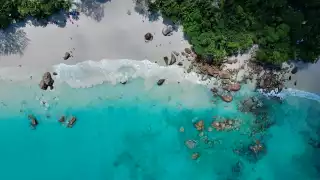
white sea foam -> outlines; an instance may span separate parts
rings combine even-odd
[[[277,91],[272,91],[268,93],[263,92],[261,89],[257,90],[261,93],[266,96],[271,97],[278,97],[282,99],[286,98],[284,97],[292,96],[304,98],[317,101],[320,102],[320,95],[313,93],[300,90],[290,88],[282,90],[279,94]]]
[[[57,80],[68,83],[71,87],[78,88],[92,87],[92,86],[106,82],[110,83],[115,84],[125,81],[129,81],[136,78],[143,78],[146,82],[150,82],[154,83],[161,78],[166,79],[166,82],[180,82],[187,81],[196,84],[205,84],[209,81],[202,81],[198,74],[194,73],[195,72],[186,73],[184,68],[175,65],[166,67],[160,66],[147,60],[139,61],[126,59],[114,60],[110,60],[104,59],[100,61],[86,61],[73,65],[59,64],[54,66],[54,71],[58,73]]]

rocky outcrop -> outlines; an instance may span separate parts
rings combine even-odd
[[[219,75],[221,79],[230,79],[231,78],[231,74],[230,73],[226,71],[222,71],[222,73],[221,71]]]
[[[169,63],[169,60],[167,56],[166,55],[163,59],[166,65],[170,64]]]
[[[283,85],[281,81],[281,80],[277,74],[274,74],[270,72],[271,73],[266,73],[257,81],[258,83],[258,87],[264,90],[265,91],[269,92],[277,89],[279,93],[283,89]]]
[[[173,29],[174,28],[170,25],[167,26],[166,26],[162,29],[162,33],[164,36],[168,36],[172,35]]]
[[[165,79],[160,79],[159,81],[158,79],[157,85],[160,86],[165,82]]]
[[[209,66],[207,66],[206,70],[208,75],[216,77],[219,75],[220,71],[217,69],[213,67]]]
[[[228,86],[229,91],[239,91],[241,89],[241,85],[239,83],[235,83]]]
[[[46,72],[46,74],[45,72],[42,78],[42,80],[41,80],[39,85],[42,90],[47,90],[49,86],[52,91],[53,87],[54,80],[53,80],[51,75],[50,72]]]

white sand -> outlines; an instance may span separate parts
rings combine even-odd
[[[163,56],[170,56],[171,51],[181,51],[185,48],[190,46],[186,40],[184,40],[181,28],[171,36],[163,36],[161,32],[164,26],[163,22],[161,18],[155,22],[149,22],[148,19],[134,11],[134,3],[130,0],[118,0],[102,4],[100,8],[95,8],[95,11],[103,11],[99,14],[104,14],[99,22],[90,17],[84,15],[80,15],[80,19],[73,24],[68,21],[67,25],[63,29],[51,24],[44,28],[40,27],[28,26],[20,29],[20,32],[14,38],[22,44],[27,42],[26,47],[22,52],[22,55],[14,54],[7,56],[0,55],[0,66],[30,66],[36,68],[50,67],[50,66],[61,63],[72,64],[87,60],[93,60],[97,61],[103,59],[129,59],[140,60],[147,59],[154,62],[157,61],[160,65],[164,65]],[[150,42],[146,43],[143,36],[148,32],[154,34],[154,39]],[[66,61],[62,58],[66,51],[73,51],[73,57]],[[7,43],[10,39],[12,37],[7,37]],[[131,15],[126,14],[130,11]]]

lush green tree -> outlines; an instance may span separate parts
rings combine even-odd
[[[194,49],[200,56],[209,56],[214,57],[216,63],[220,63],[225,56],[232,55],[239,52],[244,52],[254,44],[259,44],[259,49],[256,56],[259,61],[268,63],[279,64],[290,59],[301,59],[307,61],[315,61],[320,55],[320,0],[219,0],[156,0],[149,2],[150,11],[159,11],[166,17],[171,19],[175,22],[182,24],[185,32],[189,38]]]
[[[71,2],[68,0],[0,0],[0,28],[4,28],[8,26],[12,22],[21,20],[29,16],[40,19],[42,18],[46,18],[55,13],[61,10],[67,10],[71,7]]]

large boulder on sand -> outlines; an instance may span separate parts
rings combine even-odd
[[[66,52],[63,58],[65,60],[69,59],[71,56],[72,55],[68,52]]]
[[[54,80],[53,80],[50,72],[46,72],[46,74],[45,72],[42,78],[42,80],[41,80],[39,85],[41,89],[46,90],[47,90],[48,87],[50,87],[50,89],[53,89],[53,86]]]
[[[174,53],[172,51],[171,56],[171,58],[169,64],[170,65],[174,65],[172,64],[176,63],[176,57]]]
[[[165,26],[162,31],[162,32],[164,36],[168,36],[172,35],[173,29],[174,28],[170,25],[166,26]]]
[[[160,86],[165,82],[165,79],[160,79],[159,81],[158,79],[157,85]]]
[[[146,33],[144,37],[145,39],[145,41],[152,41],[153,39],[153,35],[150,33]]]

